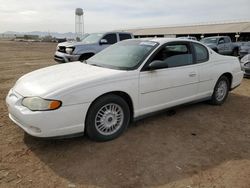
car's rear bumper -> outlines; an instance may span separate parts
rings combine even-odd
[[[80,133],[84,131],[84,125],[85,117],[89,104],[80,104],[67,106],[63,106],[57,110],[49,111],[31,111],[27,108],[21,105],[21,100],[22,102],[23,97],[12,90],[11,90],[6,98],[6,103],[8,107],[9,115],[10,119],[16,124],[29,134],[33,136],[40,137],[53,137],[69,135]]]
[[[57,51],[56,51],[54,56],[54,60],[59,63],[64,63],[78,61],[80,56],[81,55],[72,55],[64,53]]]

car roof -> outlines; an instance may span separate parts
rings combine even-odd
[[[103,34],[101,35],[113,33],[124,34],[133,34],[129,32],[121,32],[113,31],[115,32],[109,31],[107,32],[102,32],[90,33],[87,35],[96,34]]]
[[[188,39],[172,38],[142,38],[138,39],[133,39],[136,40],[147,41],[158,42],[159,44],[163,44],[169,42],[183,41],[184,42],[194,42],[199,43],[199,42],[192,40]]]
[[[227,36],[214,36],[210,37],[204,37],[207,38],[216,38],[229,37]]]

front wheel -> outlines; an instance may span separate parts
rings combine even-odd
[[[97,141],[106,141],[114,139],[118,137],[127,127],[130,121],[130,112],[129,107],[126,101],[122,98],[116,95],[111,94],[102,97],[98,99],[94,103],[90,108],[86,119],[86,132],[90,139]]]
[[[211,103],[215,105],[219,105],[223,104],[227,97],[229,92],[229,81],[227,77],[225,76],[221,76],[217,82],[215,86],[213,94],[211,99]]]

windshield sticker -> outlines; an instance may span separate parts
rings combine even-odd
[[[146,42],[141,42],[139,45],[154,46],[158,43],[147,41]]]

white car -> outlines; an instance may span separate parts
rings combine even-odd
[[[116,138],[124,131],[131,121],[152,113],[178,105],[195,101],[210,100],[212,104],[221,105],[227,97],[229,91],[240,85],[243,75],[238,58],[219,55],[199,42],[187,40],[160,38],[154,39],[135,39],[123,41],[111,46],[84,62],[76,62],[68,64],[57,65],[37,70],[21,77],[9,92],[6,99],[10,119],[18,125],[29,134],[38,137],[51,137],[71,135],[84,132],[92,139],[99,141],[106,141]]]

